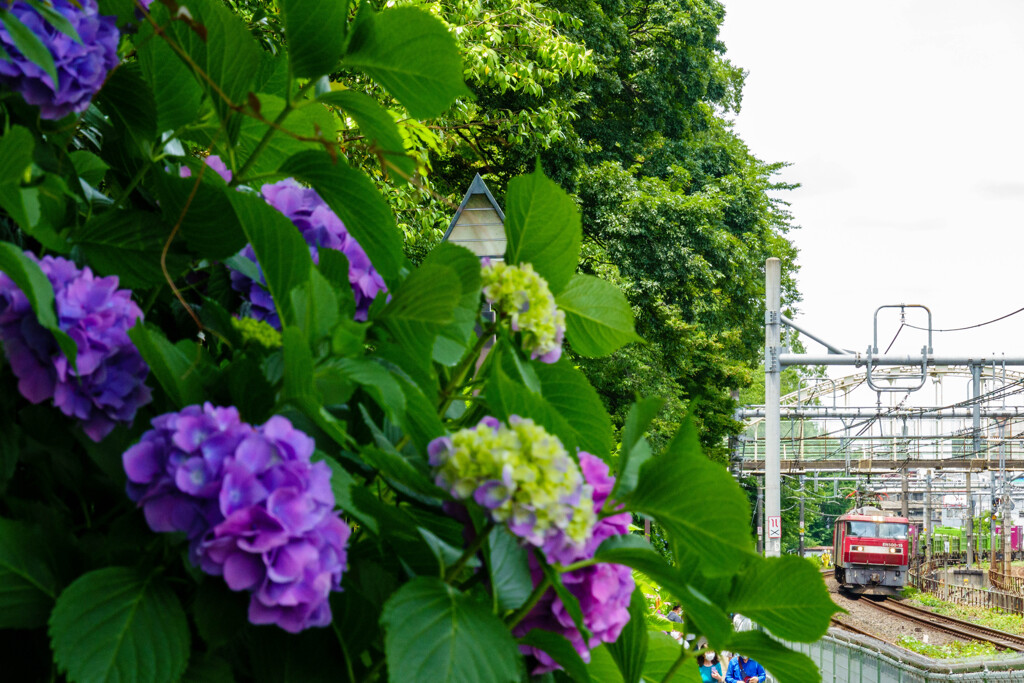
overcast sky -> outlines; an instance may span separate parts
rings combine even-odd
[[[969,3],[942,0],[831,2],[820,0],[724,0],[727,15],[722,34],[730,61],[749,72],[735,128],[760,159],[792,163],[782,177],[803,187],[786,195],[799,228],[790,235],[800,250],[798,283],[803,296],[798,321],[835,343],[862,352],[871,341],[873,311],[882,304],[919,303],[930,306],[936,328],[958,327],[982,322],[1024,307],[1024,81],[1024,0],[985,0]],[[973,331],[935,335],[935,353],[1024,355],[1024,311],[1008,320]],[[924,334],[904,328],[892,352],[920,352]],[[880,327],[879,346],[885,349],[899,325],[895,313]],[[809,342],[809,351],[823,350]]]

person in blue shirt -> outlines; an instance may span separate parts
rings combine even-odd
[[[766,679],[766,674],[764,668],[756,661],[742,655],[737,655],[730,661],[725,679],[726,683],[764,683]]]

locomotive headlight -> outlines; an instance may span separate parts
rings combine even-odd
[[[902,548],[900,547],[890,547],[889,550],[890,554],[902,554]]]
[[[855,545],[852,546],[851,547],[851,551],[854,552],[861,552],[865,551],[863,546]]]

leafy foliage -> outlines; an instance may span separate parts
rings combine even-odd
[[[20,311],[0,295],[0,327],[32,318],[35,343],[56,349],[49,366],[28,367],[7,343],[0,396],[0,625],[28,680],[59,674],[69,681],[283,680],[518,681],[549,667],[577,681],[693,679],[693,656],[661,632],[629,570],[687,605],[686,629],[718,646],[750,650],[784,681],[814,679],[804,660],[764,634],[735,634],[726,614],[741,609],[778,635],[795,641],[817,639],[833,608],[817,575],[752,554],[744,494],[707,455],[692,421],[679,428],[680,398],[633,400],[607,366],[674,352],[691,331],[711,347],[685,382],[736,375],[748,356],[717,364],[744,344],[743,311],[759,293],[750,276],[764,252],[743,245],[763,238],[784,250],[762,192],[768,176],[701,105],[730,103],[739,74],[721,61],[711,35],[721,16],[695,2],[692,31],[670,7],[655,2],[648,18],[630,3],[601,15],[596,5],[413,3],[376,9],[368,3],[245,0],[135,3],[105,0],[102,11],[117,18],[122,62],[84,112],[53,122],[12,89],[0,97],[0,269],[24,295]],[[443,202],[431,202],[415,226],[409,197],[458,186],[478,153],[493,156],[492,176],[508,181],[507,262],[534,269],[577,357],[532,356],[513,310],[485,309],[481,264],[471,252],[450,244],[427,251]],[[146,317],[114,336],[149,366],[143,405],[102,435],[83,430],[81,405],[64,411],[19,389],[18,377],[43,380],[76,364],[104,379],[91,401],[116,405],[125,368],[94,350],[92,334],[67,334],[70,317],[105,330],[110,312],[89,307],[121,295]],[[452,434],[501,421],[521,428],[502,431],[508,452],[490,451],[499,467],[478,482],[473,460],[442,468]],[[657,284],[651,266],[598,214],[658,224],[650,255],[679,255],[673,241],[685,237],[688,259]],[[676,74],[669,89],[638,94],[639,116],[609,88],[615,78],[634,90],[662,68],[634,54],[618,66],[610,58],[624,44],[661,56],[687,48],[663,67]],[[684,188],[657,172],[659,155],[680,162],[698,147],[710,155],[724,140],[728,159]],[[46,249],[98,274],[63,300],[31,256]],[[529,468],[547,458],[575,476],[573,501],[550,501]],[[266,186],[290,178],[316,192],[315,208],[283,207],[267,198]],[[628,531],[629,513],[648,515],[664,534],[673,562]],[[52,68],[19,19],[3,11],[29,62]],[[529,493],[514,501],[515,520],[496,514],[513,482]],[[614,186],[658,196],[654,217],[637,196],[612,200]],[[612,570],[623,602],[605,605],[601,571]],[[678,389],[675,364],[667,376],[633,375],[653,388]],[[696,94],[661,111],[648,129],[642,119],[684,87]],[[359,250],[331,249],[319,228],[358,242]],[[374,276],[373,294],[357,312],[354,287]],[[689,299],[702,287],[720,287],[704,312]],[[455,163],[431,176],[431,153]],[[726,186],[745,173],[747,184],[723,201]],[[738,219],[740,196],[759,205]],[[533,629],[556,620],[562,631]],[[542,517],[547,537],[532,538]],[[664,303],[667,317],[648,317]]]

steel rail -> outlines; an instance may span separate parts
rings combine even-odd
[[[989,642],[1001,649],[1009,649],[1019,652],[1024,652],[1024,637],[1019,636],[951,617],[937,614],[928,610],[908,605],[889,598],[879,602],[869,600],[865,602],[874,608],[958,637]]]

